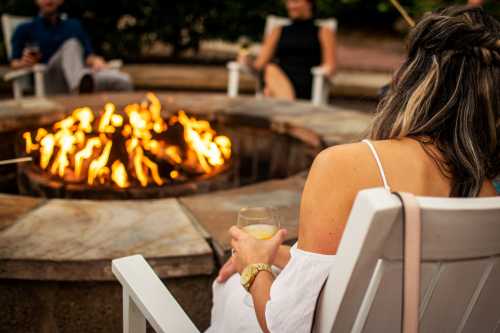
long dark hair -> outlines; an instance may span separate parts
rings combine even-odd
[[[396,74],[388,93],[379,104],[376,116],[370,130],[370,137],[375,140],[412,137],[420,141],[425,149],[434,159],[444,174],[451,179],[451,197],[470,197],[478,195],[485,180],[495,178],[500,172],[500,23],[480,8],[474,7],[454,6],[426,15],[409,34],[408,58]],[[437,147],[438,155],[431,147]]]

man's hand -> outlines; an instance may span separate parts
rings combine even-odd
[[[38,63],[40,59],[40,55],[29,51],[29,50],[25,49],[21,58],[12,60],[11,65],[11,67],[15,69],[19,69],[31,67]]]
[[[89,55],[87,58],[86,62],[89,67],[95,72],[97,72],[106,68],[107,66],[106,61],[102,57],[95,55]]]

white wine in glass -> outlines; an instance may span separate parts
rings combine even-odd
[[[237,226],[257,239],[264,240],[271,239],[276,234],[280,227],[280,218],[275,209],[266,207],[249,207],[240,209],[237,222]],[[244,304],[250,307],[253,307],[252,297],[247,293],[244,298]]]
[[[257,239],[266,240],[272,238],[276,234],[280,227],[280,220],[275,208],[261,207],[250,207],[248,208],[243,208],[239,211],[237,225],[242,229]]]

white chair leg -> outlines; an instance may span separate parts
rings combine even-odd
[[[18,80],[14,80],[13,83],[13,90],[14,98],[16,101],[20,101],[22,99],[23,95],[22,86],[20,81]]]
[[[123,333],[146,333],[146,320],[142,313],[134,302],[130,297],[124,287],[123,292]]]
[[[240,66],[238,63],[234,62],[229,62],[231,63],[228,63],[227,67],[229,71],[228,82],[228,88],[227,93],[228,97],[233,98],[237,97],[238,96],[239,88],[239,78]]]
[[[45,97],[45,91],[44,72],[44,68],[37,68],[37,66],[35,66],[34,70],[35,96],[39,98],[41,98]]]
[[[322,105],[323,104],[324,96],[323,97],[326,83],[325,80],[325,75],[324,70],[320,67],[314,67],[311,69],[311,73],[313,76],[313,84],[311,94],[311,103],[316,106]]]
[[[331,83],[328,82],[326,78],[324,78],[325,81],[323,89],[322,98],[322,105],[327,105],[329,101],[329,99],[330,93],[332,88]]]
[[[312,104],[316,106],[319,106],[323,104],[324,96],[325,83],[325,79],[323,75],[317,74],[318,75],[314,75],[312,89]]]

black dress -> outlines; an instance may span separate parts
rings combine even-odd
[[[289,25],[283,27],[276,51],[274,61],[284,72],[290,80],[294,88],[296,97],[300,99],[310,99],[313,79],[310,68],[321,65],[321,47],[319,39],[319,28],[315,24],[313,19],[308,20],[295,20]]]

